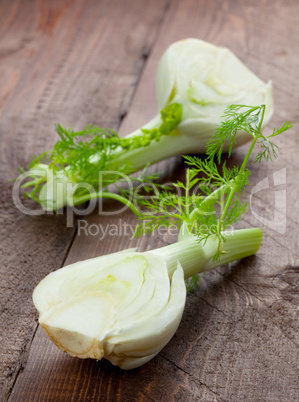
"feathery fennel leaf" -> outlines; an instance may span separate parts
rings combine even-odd
[[[75,188],[72,202],[74,206],[83,200],[88,201],[88,194],[92,199],[100,191],[107,188],[111,184],[124,182],[123,177],[140,183],[151,182],[158,176],[143,176],[142,181],[140,175],[136,178],[130,175],[135,171],[130,162],[123,162],[121,157],[136,149],[147,146],[153,141],[160,141],[162,136],[169,135],[180,122],[182,117],[182,105],[174,103],[161,110],[161,126],[150,130],[142,128],[142,134],[121,139],[116,132],[110,129],[106,130],[99,127],[87,126],[84,130],[76,132],[71,129],[65,129],[59,124],[55,126],[59,139],[51,151],[45,152],[34,158],[29,166],[30,171],[26,174],[29,180],[21,187],[27,189],[26,195],[39,202],[39,194],[47,180],[47,169],[51,170],[51,176],[58,181],[71,182]],[[37,174],[41,169],[45,174]]]
[[[223,121],[217,129],[213,138],[209,142],[207,146],[207,153],[210,159],[214,159],[216,155],[219,164],[220,162],[223,149],[225,142],[229,142],[229,147],[228,156],[230,157],[235,140],[236,135],[238,130],[244,130],[253,136],[260,131],[265,111],[265,105],[257,106],[254,107],[245,105],[230,105],[225,111],[223,117]]]
[[[141,200],[140,203],[147,208],[138,218],[141,222],[137,231],[137,235],[154,231],[159,225],[170,226],[174,225],[178,228],[184,227],[189,232],[197,235],[198,241],[204,243],[212,236],[218,237],[218,248],[213,260],[218,260],[222,252],[223,232],[239,221],[246,211],[247,203],[242,200],[251,173],[246,167],[248,160],[257,142],[262,149],[258,155],[256,161],[260,162],[263,158],[267,161],[277,156],[278,146],[268,139],[283,133],[293,126],[288,122],[279,128],[274,128],[273,133],[267,137],[261,133],[261,129],[265,112],[265,106],[232,105],[226,109],[223,123],[218,127],[213,139],[208,143],[207,156],[205,160],[192,156],[183,156],[188,166],[185,183],[180,182],[174,183],[174,190],[179,188],[179,195],[174,191],[162,192],[153,196],[151,200]],[[230,169],[224,161],[220,169],[213,160],[220,162],[223,148],[225,141],[230,141],[230,155],[237,130],[244,130],[251,134],[253,138],[252,142],[241,166],[234,166]]]

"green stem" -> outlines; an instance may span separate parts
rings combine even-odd
[[[164,257],[167,263],[170,278],[177,267],[178,260],[184,269],[185,278],[191,277],[197,274],[234,261],[240,259],[253,255],[258,251],[262,242],[262,231],[258,228],[252,228],[233,231],[227,231],[222,233],[223,239],[221,246],[221,251],[220,258],[216,261],[212,261],[218,247],[218,238],[211,236],[205,244],[199,243],[197,237],[193,235],[188,237],[184,240],[152,251],[150,252]]]
[[[186,236],[191,234],[193,222],[196,221],[197,215],[197,208],[196,208],[190,213],[189,217],[189,221],[183,223],[178,236],[178,241],[180,241],[186,237],[184,236]],[[218,199],[219,196],[228,188],[229,184],[224,184],[209,195],[202,201],[201,206],[204,207],[206,203],[207,203],[212,199]],[[231,184],[233,181],[232,179]]]
[[[74,205],[79,205],[91,200],[91,199],[102,198],[107,198],[116,200],[122,203],[128,207],[129,208],[130,208],[133,213],[139,217],[140,213],[136,206],[129,200],[122,196],[118,194],[108,192],[98,191],[100,192],[96,192],[79,197],[76,197],[76,199],[73,204]]]
[[[245,169],[250,156],[255,145],[259,137],[257,136],[255,136],[252,141],[248,151],[242,164],[239,173],[239,175],[244,172]]]
[[[223,211],[220,218],[218,222],[218,229],[219,233],[220,233],[222,226],[222,224],[227,215],[232,202],[234,196],[235,196],[237,188],[238,177],[243,173],[245,169],[250,156],[255,145],[259,137],[255,136],[252,142],[239,171],[238,175],[234,181],[232,186]]]
[[[122,151],[106,168],[112,170],[117,170],[119,166],[126,164],[130,165],[130,171],[137,171],[149,164],[153,164],[176,155],[181,154],[188,153],[192,151],[194,141],[179,132],[178,130],[174,129],[170,134],[162,136],[158,142],[154,140],[147,146],[142,147],[127,151]],[[141,129],[134,133],[137,133],[142,134]]]
[[[262,122],[263,124],[264,117],[266,106],[264,105],[262,105],[262,114],[259,124],[258,129],[258,133],[260,133],[262,126]]]
[[[189,217],[190,211],[189,201],[189,197],[190,179],[190,169],[187,169],[186,182],[187,180],[186,184],[185,189],[186,187],[186,198],[185,213],[187,217]]]

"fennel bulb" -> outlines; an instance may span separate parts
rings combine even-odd
[[[264,104],[266,108],[263,125],[268,123],[273,113],[272,81],[265,83],[252,72],[227,48],[218,47],[201,40],[190,38],[173,43],[162,56],[157,72],[156,83],[156,94],[158,110],[162,110],[170,104],[176,103],[182,105],[182,119],[170,136],[161,138],[159,143],[151,143],[149,149],[143,152],[150,156],[149,162],[153,163],[177,154],[192,153],[205,154],[208,141],[210,141],[221,122],[225,109],[232,104],[240,104],[254,106]],[[240,129],[235,138],[235,146],[242,145],[252,139],[250,133]],[[150,129],[159,125],[161,120],[159,114],[143,128]],[[137,158],[138,150],[133,156],[133,166],[138,168],[142,167],[142,159]],[[225,142],[223,151],[227,152],[229,148],[229,143]],[[142,131],[138,130],[131,135],[138,135]],[[148,150],[152,148],[152,155]]]
[[[57,129],[60,139],[51,151],[43,154],[32,162],[26,176],[32,179],[22,187],[33,189],[26,194],[42,205],[43,210],[57,210],[66,205],[77,205],[94,198],[107,196],[106,190],[108,185],[119,181],[125,176],[129,181],[131,173],[151,164],[178,154],[193,153],[206,153],[206,147],[221,122],[225,110],[230,104],[257,105],[264,104],[266,108],[263,125],[267,124],[273,114],[272,84],[263,82],[242,63],[230,50],[218,47],[197,39],[186,39],[172,44],[163,55],[158,68],[156,83],[157,102],[159,111],[156,117],[143,127],[121,139],[116,134],[96,127],[92,128],[88,127],[80,132],[73,132],[58,125]],[[251,134],[241,128],[234,139],[234,146],[241,145],[251,139]],[[48,173],[35,174],[34,171],[39,169],[41,162],[46,162],[50,168]],[[225,140],[222,151],[228,151],[230,144]]]
[[[246,212],[246,205],[241,198],[251,172],[245,167],[255,145],[260,144],[260,151],[256,156],[256,162],[275,159],[279,148],[271,139],[291,128],[292,124],[287,122],[266,137],[261,132],[265,111],[265,105],[251,107],[232,105],[226,111],[226,118],[208,145],[208,157],[205,161],[192,156],[185,157],[188,164],[185,183],[177,182],[175,186],[185,191],[183,196],[166,191],[141,202],[148,209],[139,217],[143,219],[142,231],[153,231],[160,224],[180,227],[179,242],[148,252],[140,253],[130,250],[84,261],[62,268],[43,279],[33,293],[34,303],[39,312],[39,321],[49,336],[59,348],[73,356],[98,359],[105,358],[124,369],[135,368],[145,363],[157,354],[173,336],[181,319],[186,297],[185,279],[223,264],[252,255],[260,248],[263,233],[259,228],[227,231]],[[229,140],[231,148],[240,127],[251,133],[253,139],[241,166],[229,168],[222,164],[222,177],[214,161],[216,157],[220,160],[225,140]],[[193,192],[194,187],[203,193]],[[215,190],[211,190],[211,182]]]
[[[140,253],[130,250],[91,259],[70,265],[51,273],[38,284],[33,293],[33,301],[39,313],[39,322],[54,343],[63,351],[73,356],[81,358],[106,359],[123,369],[132,369],[143,365],[155,356],[171,339],[179,326],[185,305],[186,295],[185,278],[237,259],[254,254],[259,249],[262,238],[261,229],[247,229],[224,234],[223,254],[218,262],[213,261],[213,257],[217,250],[218,240],[211,237],[205,245],[199,244],[195,235],[178,243],[148,252]]]

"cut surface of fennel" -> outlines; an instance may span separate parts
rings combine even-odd
[[[73,356],[98,359],[105,358],[124,369],[129,369],[137,367],[145,363],[157,354],[173,336],[180,322],[185,303],[186,293],[182,268],[178,264],[170,283],[166,263],[163,258],[152,253],[143,254],[130,251],[126,253],[118,253],[77,263],[61,269],[47,276],[36,288],[33,295],[34,304],[40,313],[39,322],[54,343],[62,350]]]
[[[141,253],[129,250],[76,263],[60,269],[50,274],[39,283],[33,294],[33,301],[39,313],[39,321],[50,338],[60,349],[73,356],[98,359],[104,358],[124,369],[131,369],[142,365],[154,357],[172,338],[178,327],[185,307],[186,291],[184,279],[222,264],[254,254],[259,249],[262,239],[261,229],[245,229],[232,232],[225,232],[222,252],[219,262],[212,261],[217,248],[217,241],[210,237],[205,245],[199,244],[195,236],[191,236],[175,244],[151,251]]]

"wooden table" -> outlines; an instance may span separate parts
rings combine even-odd
[[[0,398],[4,401],[251,401],[299,401],[298,362],[298,284],[299,162],[298,151],[299,59],[298,54],[299,32],[299,3],[295,1],[228,1],[108,0],[20,1],[2,0],[0,4],[0,88],[1,178],[0,253],[1,257],[0,372]],[[89,123],[116,129],[123,135],[142,125],[156,113],[154,81],[158,61],[169,43],[186,37],[196,37],[232,49],[244,63],[264,80],[272,79],[274,83],[275,113],[271,125],[277,125],[289,119],[294,122],[293,130],[278,141],[283,153],[274,164],[249,165],[252,170],[251,187],[268,176],[270,186],[255,196],[254,211],[270,220],[274,217],[276,190],[287,195],[287,232],[281,234],[260,223],[249,210],[245,218],[245,226],[260,226],[264,232],[264,243],[257,255],[232,266],[219,268],[202,276],[199,286],[188,298],[182,322],[175,336],[157,357],[141,368],[125,372],[105,361],[79,360],[60,352],[37,325],[37,314],[31,299],[33,288],[46,274],[66,264],[138,245],[140,251],[157,247],[173,240],[166,236],[146,237],[130,242],[130,236],[107,236],[103,239],[78,233],[76,220],[73,228],[67,228],[65,215],[45,215],[33,217],[21,213],[13,204],[11,179],[15,177],[18,166],[26,167],[32,155],[51,148],[57,139],[54,128],[54,122],[80,129]],[[185,170],[180,156],[157,164],[152,171],[165,171],[164,177],[174,180]],[[85,217],[89,224],[108,224],[113,218],[116,225],[122,219],[134,224],[136,218],[129,213],[113,217],[101,216],[96,212]],[[285,168],[287,183],[274,188],[273,173]],[[244,146],[234,152],[232,162],[239,163],[248,146]]]

